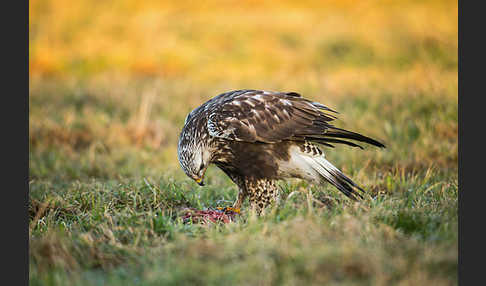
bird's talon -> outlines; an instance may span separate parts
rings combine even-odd
[[[225,213],[228,212],[234,212],[240,214],[240,210],[239,208],[227,207],[217,207],[217,209]]]

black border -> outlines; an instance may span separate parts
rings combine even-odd
[[[2,258],[3,262],[2,277],[3,284],[10,285],[28,285],[29,279],[29,263],[28,201],[29,157],[29,108],[28,104],[29,92],[29,1],[14,1],[12,2],[5,2],[2,10],[4,15],[0,19],[0,25],[2,32],[2,67],[3,71],[2,82],[2,100],[0,118],[3,126],[2,131],[2,158],[3,168],[2,177],[5,184],[1,184],[2,202],[0,216],[2,224]]]
[[[485,144],[481,133],[485,132],[484,105],[480,102],[485,93],[484,88],[481,84],[484,80],[484,55],[482,59],[478,56],[484,54],[485,48],[484,39],[484,19],[483,10],[478,6],[473,8],[472,1],[458,1],[458,125],[458,207],[459,224],[458,231],[458,281],[459,285],[479,285],[479,281],[483,281],[484,251],[479,246],[484,245],[485,238],[483,234],[485,226],[483,218],[485,214],[483,212],[486,208],[481,197],[484,197],[485,191],[481,185],[477,186],[475,180],[485,178],[483,163],[479,153],[483,150]]]

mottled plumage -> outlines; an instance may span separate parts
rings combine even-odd
[[[232,207],[239,209],[245,198],[249,197],[251,207],[259,213],[277,198],[278,192],[275,181],[288,178],[301,178],[317,184],[329,182],[353,200],[360,195],[356,190],[364,191],[350,179],[325,159],[322,146],[333,147],[332,142],[363,148],[350,140],[368,143],[380,147],[385,147],[382,143],[362,135],[335,127],[330,122],[337,118],[330,113],[337,113],[324,105],[308,100],[293,92],[275,92],[252,90],[239,90],[220,94],[192,111],[187,117],[179,139],[178,154],[181,167],[187,175],[202,185],[203,176],[209,164],[214,164],[224,171],[239,188],[238,198]]]

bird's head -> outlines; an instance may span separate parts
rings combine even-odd
[[[205,140],[195,132],[191,132],[185,125],[180,136],[178,146],[178,157],[181,167],[187,176],[196,181],[200,186],[204,186],[204,175],[209,165],[211,158],[211,153],[209,148],[204,144]]]

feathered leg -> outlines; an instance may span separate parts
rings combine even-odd
[[[257,214],[261,214],[264,209],[269,205],[274,202],[278,200],[278,189],[275,183],[275,181],[266,179],[247,178],[234,174],[236,173],[229,172],[225,166],[221,164],[217,164],[230,178],[239,188],[238,196],[236,200],[233,205],[233,209],[237,210],[238,212],[247,196],[249,197],[250,203],[250,208],[255,209]]]
[[[250,207],[256,211],[256,213],[260,215],[265,208],[274,202],[276,202],[278,198],[278,189],[274,180],[261,179],[255,180],[249,179],[245,180],[246,189],[248,193],[249,197]]]

